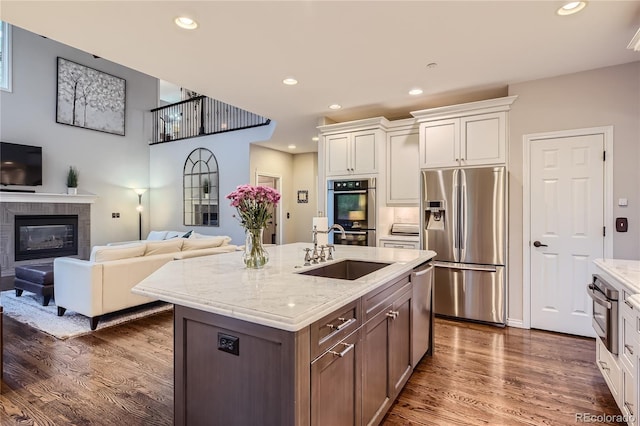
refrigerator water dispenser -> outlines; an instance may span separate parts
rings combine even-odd
[[[434,201],[430,200],[426,202],[425,213],[425,220],[427,224],[426,229],[429,230],[444,230],[445,214],[445,202],[442,200]]]

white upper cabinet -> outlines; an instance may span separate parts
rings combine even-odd
[[[420,169],[500,164],[505,164],[507,159],[507,113],[516,96],[502,98],[412,112],[420,124]]]
[[[323,133],[324,143],[325,173],[326,177],[344,176],[373,175],[379,173],[384,139],[384,130],[381,123],[387,121],[383,117],[374,119],[362,120],[354,122],[320,126],[319,130]]]
[[[387,148],[386,152],[387,160],[387,187],[386,196],[387,205],[412,206],[417,206],[419,202],[419,130],[413,119],[411,120],[414,124],[402,130],[390,131],[387,134]]]

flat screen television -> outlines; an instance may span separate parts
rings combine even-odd
[[[34,186],[42,185],[42,147],[17,144],[5,142],[0,142],[0,185],[11,185]]]

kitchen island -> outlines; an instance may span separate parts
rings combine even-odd
[[[630,425],[639,426],[640,422],[637,409],[640,405],[640,379],[638,375],[638,365],[640,365],[640,261],[636,260],[608,259],[595,259],[596,273],[612,290],[617,291],[617,300],[607,301],[598,296],[594,301],[594,327],[600,336],[605,335],[607,341],[611,343],[612,351],[608,350],[606,345],[602,338],[596,339],[596,363],[602,374],[618,406]],[[606,327],[601,327],[606,323]]]
[[[135,293],[174,303],[175,424],[229,424],[294,425],[376,423],[381,420],[413,370],[412,351],[412,306],[421,301],[413,300],[412,271],[435,256],[433,251],[347,246],[337,246],[333,261],[304,267],[304,250],[311,244],[298,243],[268,247],[270,262],[261,270],[244,269],[240,252],[169,262],[132,289]],[[328,278],[301,274],[309,270],[339,262],[346,259],[385,263],[389,265],[354,280]]]

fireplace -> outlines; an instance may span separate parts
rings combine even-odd
[[[15,261],[78,255],[78,215],[15,215]]]

